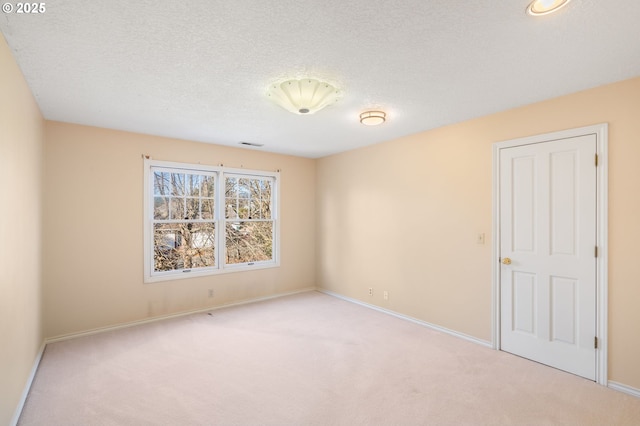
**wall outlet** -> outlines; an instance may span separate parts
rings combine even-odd
[[[388,300],[389,299],[389,295],[388,291],[385,291],[384,290],[383,295],[384,300]]]
[[[369,296],[373,296],[373,289],[370,287],[368,290],[368,292]]]
[[[208,296],[209,298],[213,298],[214,296],[214,289],[209,289],[208,292]]]

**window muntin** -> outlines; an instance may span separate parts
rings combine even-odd
[[[278,173],[164,162],[146,159],[145,167],[145,282],[181,278],[188,272],[190,276],[278,266],[278,226],[276,214]]]

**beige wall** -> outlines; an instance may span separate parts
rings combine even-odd
[[[42,343],[40,315],[41,307],[40,267],[41,235],[41,172],[43,119],[27,85],[2,35],[0,36],[0,346],[0,425],[9,424],[19,401]]]
[[[491,339],[492,144],[500,141],[605,122],[609,122],[609,379],[640,389],[640,276],[638,272],[640,216],[640,78],[637,78],[559,98],[325,158],[318,161],[317,283],[320,287],[401,313],[487,341]],[[487,243],[481,246],[476,243],[477,233],[486,233]],[[389,301],[383,301],[383,290],[389,291]],[[367,288],[374,287],[374,297],[368,297]]]
[[[315,161],[239,148],[233,148],[48,121],[45,128],[44,213],[43,267],[44,279],[44,337],[53,337],[123,323],[315,287]],[[263,170],[281,170],[281,267],[275,268],[147,284],[143,284],[143,153],[159,160],[209,164]],[[215,290],[215,298],[208,298],[209,288]]]

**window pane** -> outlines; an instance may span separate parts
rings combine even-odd
[[[186,198],[186,210],[184,219],[200,219],[199,207],[200,209],[200,203],[198,198]]]
[[[238,218],[243,219],[248,219],[249,217],[249,200],[247,199],[239,199],[238,202],[238,208],[237,212]]]
[[[271,180],[267,179],[261,179],[256,181],[255,198],[256,203],[260,205],[261,218],[271,219]]]
[[[237,179],[235,178],[226,178],[225,187],[225,197],[230,198],[236,198],[237,196]]]
[[[167,197],[154,197],[154,219],[161,220],[168,219],[169,215],[169,205]]]
[[[191,174],[187,174],[186,177],[186,195],[196,197],[200,196],[200,185],[202,176]]]
[[[183,196],[185,193],[185,174],[171,173],[171,195],[176,196]]]
[[[227,198],[225,201],[225,217],[228,219],[235,219],[238,217],[237,212],[238,207],[237,206],[237,199],[233,198]]]
[[[171,198],[170,201],[170,219],[175,220],[180,220],[185,218],[184,203],[184,198]]]
[[[242,179],[238,179],[238,183],[237,187],[238,195],[239,198],[249,198],[250,196],[250,188],[249,184],[250,180],[245,178],[240,178]]]
[[[215,252],[214,247],[215,227],[214,223],[193,223],[186,222],[175,224],[154,224],[154,271],[167,271],[185,269],[190,269],[215,266]]]
[[[201,178],[201,196],[206,197],[213,198],[215,195],[215,178],[212,176],[206,176],[202,175]]]
[[[262,210],[261,208],[262,218],[267,219],[272,219],[271,210],[271,205],[270,200],[262,200],[261,204]]]
[[[271,219],[271,202],[272,180],[268,178],[263,179],[257,178],[226,178],[226,218],[231,219]]]
[[[214,218],[214,201],[211,199],[204,199],[202,200],[201,209],[202,219],[206,219],[205,220]]]
[[[261,181],[262,185],[262,191],[264,194],[268,194],[270,199],[272,186],[272,181],[270,180],[263,180]]]
[[[233,264],[273,260],[273,221],[246,222],[238,221],[236,222],[230,222],[226,224],[226,264]]]
[[[257,199],[251,198],[249,218],[252,219],[260,219],[262,218],[261,211],[261,203],[259,199]]]
[[[154,195],[169,195],[170,173],[164,172],[154,172],[153,176],[154,182]]]

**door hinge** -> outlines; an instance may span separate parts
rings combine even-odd
[[[598,255],[598,246],[595,246],[595,256],[597,259]]]
[[[596,337],[594,337],[594,348],[597,349],[598,349],[598,338]]]
[[[598,165],[598,161],[599,157],[598,159],[598,154],[595,154],[595,164],[596,168]]]

